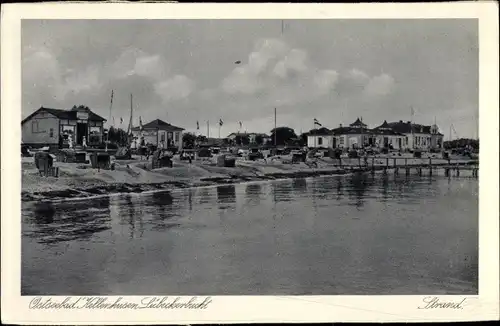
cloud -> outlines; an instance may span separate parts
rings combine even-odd
[[[85,91],[95,89],[101,86],[100,73],[98,67],[94,66],[85,67],[83,70],[63,69],[55,56],[48,49],[42,48],[31,49],[24,58],[23,63],[23,78],[28,82],[26,88],[22,91],[42,92],[49,93],[55,98],[62,101],[70,92],[76,94]]]
[[[111,66],[109,73],[113,78],[126,78],[134,75],[147,77],[153,79],[158,80],[166,78],[169,75],[170,71],[165,61],[158,54],[150,54],[142,50],[135,48],[128,48],[121,53]]]
[[[158,95],[162,98],[163,102],[169,102],[177,100],[185,99],[194,91],[195,85],[193,81],[187,77],[183,75],[177,75],[173,77],[159,82],[154,85],[155,91]]]
[[[383,96],[389,94],[392,88],[393,78],[386,74],[371,78],[366,72],[355,68],[342,73],[332,68],[319,68],[314,64],[305,50],[291,47],[281,40],[267,39],[256,42],[253,51],[249,54],[247,63],[235,68],[222,82],[221,90],[232,98],[241,97],[248,101],[266,107],[273,105],[295,105],[307,102],[312,102],[325,96],[331,96],[339,98],[353,98],[363,96]],[[252,100],[248,96],[253,96]]]
[[[369,81],[365,87],[364,92],[366,95],[373,96],[384,96],[389,94],[392,90],[394,86],[394,79],[390,76],[386,74],[382,74],[382,75],[374,77]]]

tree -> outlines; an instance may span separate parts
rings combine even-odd
[[[457,139],[450,141],[445,141],[442,146],[446,149],[459,148],[463,148],[467,146],[469,146],[475,150],[479,150],[479,140],[463,138],[459,139]]]
[[[305,132],[307,133],[302,133],[300,136],[301,147],[302,146],[306,146],[307,144],[307,137],[309,133]]]
[[[276,145],[286,145],[291,143],[297,136],[292,128],[286,127],[278,127],[276,128],[271,130],[271,138],[273,143],[274,143],[274,139],[276,139]]]
[[[111,126],[107,132],[107,135],[105,139],[114,144],[123,145],[127,143],[128,139],[127,132],[122,129]]]
[[[264,139],[262,135],[258,134],[259,135],[256,135],[255,139],[255,143],[258,145],[262,145],[264,141]]]
[[[201,143],[203,143],[207,141],[208,140],[206,136],[200,135],[199,134],[196,138],[196,142]]]
[[[190,133],[184,133],[182,137],[183,147],[187,149],[191,149],[194,148],[196,139],[196,137],[194,134]]]

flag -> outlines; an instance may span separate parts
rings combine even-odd
[[[322,124],[320,124],[318,120],[315,118],[314,119],[314,125],[322,126]]]
[[[242,122],[240,120],[239,125],[241,129],[242,127]]]
[[[220,119],[219,124],[221,127],[223,124],[223,123],[222,119]]]
[[[120,118],[120,124],[124,123],[123,122],[123,118],[121,116]]]
[[[200,128],[199,125],[199,121],[196,122],[197,126],[197,130],[201,129]]]
[[[111,106],[113,102],[113,98],[114,92],[112,89],[111,98]]]
[[[140,116],[139,118],[139,122],[140,130],[143,130],[142,120]]]
[[[415,114],[415,112],[412,106],[411,109],[411,116],[413,117]]]

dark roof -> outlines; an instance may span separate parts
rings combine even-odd
[[[323,136],[334,135],[333,131],[323,127],[324,128],[317,129],[313,129],[308,132],[307,131],[307,136]]]
[[[156,119],[152,121],[143,125],[143,129],[154,129],[170,131],[181,131],[185,129],[170,124],[159,119]],[[135,127],[131,129],[134,131],[137,131],[141,129],[139,127]]]
[[[333,134],[336,135],[355,134],[361,134],[361,130],[360,128],[352,127],[348,126],[350,127],[340,127],[333,129],[332,130]],[[366,128],[362,130],[363,135],[364,134],[371,134],[374,132],[370,129]]]
[[[248,133],[248,135],[254,135],[258,136],[259,135],[265,138],[269,138],[270,136],[264,133]]]
[[[431,126],[427,126],[419,124],[415,124],[408,121],[406,122],[401,121],[397,122],[392,122],[387,124],[395,131],[399,133],[422,133],[431,134]]]
[[[375,134],[384,135],[397,135],[402,136],[403,134],[394,130],[387,122],[387,121],[383,120],[385,121],[379,126],[373,129],[373,131]]]
[[[357,120],[351,124],[350,125],[350,126],[355,127],[357,126],[362,127],[366,127],[367,125],[363,123],[360,119],[361,118],[357,118]]]
[[[77,120],[77,110],[85,111],[89,113],[89,120],[96,121],[105,121],[107,120],[91,111],[88,107],[74,107],[70,110],[57,109],[51,108],[45,108],[42,106],[27,117],[22,120],[22,124],[29,120],[35,115],[40,112],[44,111],[49,113],[53,115],[62,120]]]

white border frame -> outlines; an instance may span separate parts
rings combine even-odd
[[[335,321],[358,322],[365,321],[388,322],[495,320],[499,318],[499,199],[498,173],[499,69],[497,4],[493,2],[460,2],[456,3],[380,4],[177,4],[119,3],[80,4],[76,3],[8,4],[2,6],[1,37],[1,97],[2,109],[1,113],[2,229],[2,323],[86,324],[186,323],[331,322]],[[20,160],[10,158],[20,154],[21,89],[20,56],[21,19],[191,19],[224,18],[270,19],[387,18],[479,18],[480,71],[479,75],[480,133],[481,143],[479,221],[479,296],[439,296],[444,300],[461,300],[466,297],[467,301],[462,310],[444,309],[419,310],[424,296],[230,296],[211,297],[213,301],[206,310],[147,310],[143,311],[115,310],[28,310],[31,297],[20,297],[20,211],[21,203]],[[130,301],[139,301],[141,297],[125,297]]]

